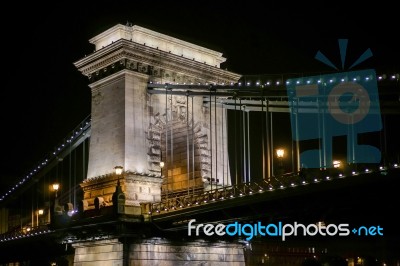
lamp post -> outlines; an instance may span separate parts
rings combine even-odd
[[[60,187],[59,183],[55,183],[51,185],[54,192],[55,191],[54,205],[52,206],[50,206],[50,223],[52,226],[56,225],[55,215],[58,208],[58,202],[57,193]]]
[[[115,166],[114,168],[116,176],[117,174],[118,180],[118,186],[120,183],[119,179],[123,171],[123,167],[121,166]]]
[[[38,209],[36,215],[37,213],[36,220],[37,227],[39,227],[39,216],[43,215],[44,212],[43,209]]]
[[[161,178],[163,178],[163,168],[165,165],[166,164],[162,161],[160,161],[159,166],[160,164],[161,174]],[[168,201],[168,179],[166,179],[167,183],[166,181],[166,198]]]
[[[118,178],[116,189],[112,196],[113,207],[114,209],[114,213],[118,215],[119,214],[124,214],[125,212],[125,196],[122,190],[122,188],[120,184],[120,176],[122,175],[123,171],[123,167],[121,166],[114,166],[115,174],[116,174]]]
[[[160,161],[159,166],[160,164],[161,174],[161,179],[163,177],[163,173],[162,173],[164,165],[165,165],[163,161]]]
[[[279,168],[278,166],[279,172],[279,174],[283,174],[283,158],[285,154],[285,150],[281,148],[280,148],[276,150],[276,154],[278,158]]]
[[[54,192],[55,190],[55,198],[57,198],[57,193],[59,189],[59,185],[60,187],[59,183],[55,183],[52,185]]]
[[[340,168],[341,166],[341,161],[339,160],[333,160],[333,167],[336,168]]]

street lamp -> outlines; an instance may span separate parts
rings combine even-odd
[[[164,165],[165,165],[163,161],[160,161],[159,165],[161,170],[161,177],[163,177],[162,173]]]
[[[121,166],[116,166],[114,167],[115,171],[115,173],[118,177],[119,176],[121,175],[123,171],[123,167]]]
[[[52,185],[54,192],[55,190],[55,196],[57,199],[57,193],[59,189],[59,185],[60,187],[59,183],[55,183]]]
[[[341,164],[341,161],[339,160],[334,160],[333,163],[333,167],[336,168],[340,168]]]
[[[50,206],[50,222],[53,226],[56,222],[56,221],[54,217],[55,213],[59,211],[58,208],[59,207],[58,202],[57,193],[60,187],[60,184],[58,183],[53,183],[52,186],[53,190],[55,191],[54,204],[53,206]]]
[[[36,221],[37,227],[39,227],[39,216],[43,215],[44,212],[43,209],[39,209],[37,210]]]
[[[285,151],[284,149],[277,149],[276,152],[277,156],[280,160],[284,157]]]
[[[161,178],[163,178],[163,168],[165,165],[166,164],[162,161],[160,161],[159,166],[160,164],[161,174]],[[168,201],[168,177],[167,175],[166,184],[166,198]]]
[[[114,167],[115,173],[116,174],[118,178],[117,185],[118,186],[120,185],[120,181],[119,179],[123,171],[123,167],[121,166],[116,166]]]
[[[282,175],[283,173],[283,163],[282,161],[285,154],[285,150],[281,148],[280,148],[276,150],[276,154],[278,158],[279,166],[279,174]]]
[[[112,200],[114,212],[117,214],[121,214],[125,213],[125,195],[120,184],[120,177],[123,173],[123,167],[121,166],[114,166],[115,174],[116,174],[118,178],[117,183],[115,190],[115,191],[112,196]]]

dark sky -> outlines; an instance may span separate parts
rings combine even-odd
[[[302,73],[332,71],[328,67],[313,58],[319,49],[338,66],[340,61],[337,42],[339,38],[349,39],[347,63],[350,64],[367,49],[371,48],[374,56],[360,65],[360,69],[373,68],[380,72],[399,70],[400,59],[399,22],[396,8],[390,3],[376,2],[372,4],[362,3],[354,7],[346,3],[321,1],[318,5],[291,4],[280,1],[244,1],[236,4],[232,2],[174,1],[92,1],[74,4],[69,1],[62,3],[40,4],[36,1],[28,5],[15,1],[8,7],[3,6],[1,19],[2,31],[2,89],[0,117],[2,128],[2,158],[0,162],[0,191],[11,185],[30,169],[90,113],[91,100],[88,80],[75,69],[73,63],[93,51],[94,47],[88,42],[90,38],[117,24],[129,22],[222,52],[228,61],[221,66],[239,74],[269,74]]]

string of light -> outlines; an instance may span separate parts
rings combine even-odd
[[[276,86],[281,87],[287,85],[291,82],[295,80],[297,84],[303,83],[304,84],[322,83],[327,82],[331,83],[339,81],[336,78],[331,78],[327,80],[323,78],[313,79],[306,77],[282,78],[273,78],[271,77],[263,79],[255,76],[251,77],[246,76],[241,79],[248,79],[251,81],[240,81],[237,83],[227,83],[223,82],[219,83],[215,82],[211,83],[210,82],[200,83],[201,82],[195,83],[186,83],[172,82],[167,84],[174,85],[209,85],[232,86],[236,85],[240,87],[241,86],[258,86],[262,87],[269,86],[271,87]],[[400,79],[400,73],[394,73],[392,74],[381,74],[377,76],[377,81],[398,82]],[[344,82],[353,81],[355,82],[363,80],[368,81],[373,80],[373,77],[369,75],[363,77],[359,76],[349,79],[347,73],[343,73],[343,76],[340,80],[340,82]],[[158,84],[163,85],[160,81],[150,81],[149,84]],[[330,73],[323,76],[328,76],[331,74],[337,76],[340,74]],[[312,77],[314,78],[319,76],[317,75]]]
[[[53,152],[48,153],[34,168],[25,175],[13,186],[7,190],[4,194],[0,196],[0,202],[7,198],[20,187],[24,184],[30,180],[37,174],[47,165],[54,159],[57,159],[57,156],[65,150],[69,146],[66,144],[71,144],[78,139],[81,135],[85,134],[86,130],[90,127],[91,118],[88,116],[73,130],[71,132],[59,145],[55,147]]]

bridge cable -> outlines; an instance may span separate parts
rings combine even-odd
[[[76,182],[77,170],[77,161],[76,163],[77,157],[77,152],[75,148],[74,151],[74,169],[73,186],[73,207],[75,210],[76,206],[76,194],[77,186]]]
[[[227,174],[228,172],[225,173],[225,165],[227,165],[225,161],[225,153],[224,128],[225,126],[224,121],[224,117],[226,110],[227,109],[223,108],[223,104],[221,100],[221,113],[222,111],[221,119],[222,121],[221,125],[221,129],[222,153],[222,163],[223,161],[222,168],[222,186],[224,189],[225,185],[225,174]]]
[[[237,106],[237,102],[236,95],[234,97],[235,112],[234,110],[234,125],[235,125],[234,129],[234,133],[235,145],[234,143],[235,149],[235,185],[239,184],[238,183],[238,166],[237,149],[237,109],[236,111]]]
[[[215,189],[217,189],[218,179],[218,137],[217,132],[218,134],[217,127],[217,97],[215,93],[214,98],[214,123],[215,141]]]
[[[261,119],[261,134],[262,152],[262,176],[264,180],[265,178],[265,155],[264,130],[264,119]],[[261,106],[261,117],[263,117],[264,109],[264,99],[263,95],[264,93],[264,89],[262,89]]]
[[[189,98],[189,93],[187,90],[186,97],[186,136],[187,152],[186,150],[187,156],[186,155],[187,160],[187,189],[188,197],[190,194],[190,156],[189,135]]]
[[[213,189],[212,183],[213,173],[213,145],[212,128],[212,100],[211,91],[211,87],[210,85],[209,96],[210,99],[209,108],[210,124],[209,129],[210,139],[210,143],[209,148],[210,146],[210,175],[211,193]]]
[[[274,176],[274,156],[273,133],[273,112],[271,112],[269,113],[270,131],[270,148],[269,152],[270,154],[271,172],[271,176]],[[268,117],[268,113],[267,111],[267,115]]]
[[[193,194],[194,196],[195,184],[196,184],[195,179],[195,148],[194,143],[195,139],[194,134],[194,109],[193,98],[194,98],[192,95],[191,100],[192,98],[192,103],[191,110],[192,108],[191,117],[191,122],[192,140],[192,169],[193,189]]]
[[[69,204],[71,201],[72,185],[72,175],[71,177],[72,172],[71,167],[72,167],[71,163],[72,165],[72,144],[70,143],[72,143],[70,140],[69,145],[69,172],[68,176],[69,180],[69,187],[68,200]],[[74,132],[73,133],[74,135]]]
[[[246,151],[247,147],[246,146],[246,124],[247,126],[246,120],[245,107],[244,105],[242,106],[241,104],[242,120],[242,124],[243,142],[242,146],[243,162],[243,174],[242,183],[244,180],[244,184],[247,180],[247,164],[246,162],[247,158]]]
[[[250,133],[249,129],[250,125],[250,111],[247,111],[247,147],[248,167],[248,178],[247,182],[250,182],[251,180],[250,173],[251,175],[251,163],[250,142]]]
[[[86,146],[85,148],[86,144],[86,140],[85,138],[83,142],[82,157],[82,180],[85,180],[86,178],[85,170],[86,166],[85,160],[86,162],[86,156],[85,151],[86,153]]]
[[[168,202],[168,122],[168,92],[166,87],[165,92],[165,164],[164,164],[166,169],[165,170],[164,172],[166,173],[165,176],[165,182],[164,182],[166,186],[166,199]]]
[[[173,193],[174,179],[173,173],[174,167],[174,152],[173,154],[174,148],[174,142],[173,140],[174,136],[173,125],[174,127],[173,106],[173,96],[172,91],[171,89],[170,102],[170,109],[171,117],[170,122],[171,120],[170,133],[171,141],[170,145],[171,153],[171,175],[172,191]],[[169,201],[168,204],[167,208],[169,208]],[[168,182],[169,184],[169,179]]]
[[[246,155],[245,157],[244,151],[245,149],[244,144],[245,146],[244,135],[245,130],[244,127],[244,120],[243,113],[240,118],[240,128],[244,128],[243,129],[241,132],[241,134],[243,134],[242,138],[241,136],[242,142],[240,146],[240,150],[241,156],[244,156],[241,159],[241,166],[240,164],[241,172],[240,170],[242,176],[240,178],[241,183],[243,183],[243,176],[245,179],[245,166],[246,168],[245,160],[244,162]],[[242,112],[242,98],[239,99],[239,104],[240,108],[239,111]]]

